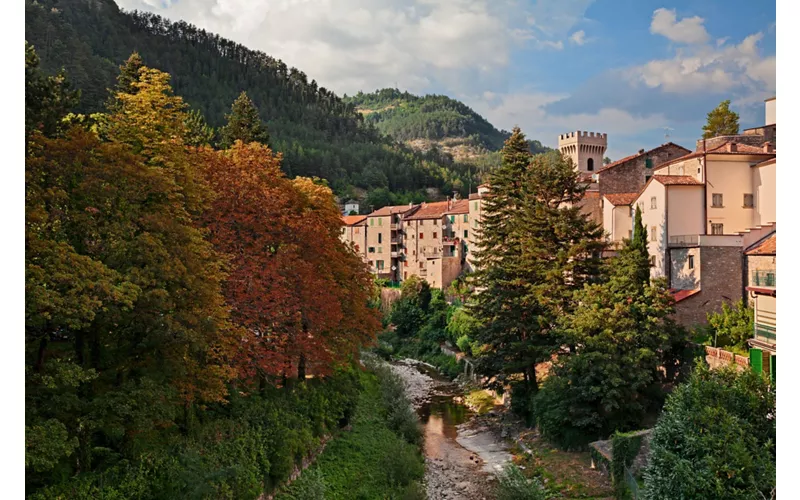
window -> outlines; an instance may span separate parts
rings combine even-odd
[[[357,226],[355,229],[355,234],[359,234],[360,232],[360,230]]]
[[[374,222],[375,220],[374,218],[370,218],[370,226],[374,226]]]
[[[645,167],[649,169],[652,169],[653,167],[653,163],[651,158],[646,158],[645,161]]]
[[[723,195],[720,193],[716,193],[712,194],[712,207],[716,207],[720,208],[723,207]]]
[[[433,232],[432,238],[433,237],[435,239],[436,239],[438,234],[437,232]]]
[[[408,272],[404,272],[404,279],[407,279],[408,277]]]
[[[377,247],[377,253],[380,253],[378,254],[382,253],[382,247]]]
[[[419,235],[419,239],[421,239],[419,240],[424,239],[424,233],[420,232]]]
[[[650,240],[652,241],[656,241],[656,238],[657,230],[656,226],[651,226],[651,235]]]
[[[678,170],[679,175],[683,175],[685,174],[685,170],[683,165],[681,165]]]
[[[453,224],[455,223],[455,217],[456,216],[452,215],[450,217],[450,223]]]
[[[419,263],[419,268],[422,268],[423,267],[423,263],[421,260]]]
[[[650,179],[653,176],[651,175],[646,175],[645,178],[645,183],[647,183]]]
[[[723,224],[719,223],[712,223],[711,226],[711,234],[714,235],[723,235]]]
[[[382,270],[384,269],[384,261],[382,260],[378,261],[376,261],[377,267],[377,269]]]
[[[464,233],[464,239],[467,239],[468,237],[468,230],[464,230],[463,235]]]
[[[688,268],[690,269],[694,269],[694,257],[693,255],[689,255],[688,258]]]
[[[369,247],[368,250],[369,253],[375,253],[375,247]]]
[[[468,222],[468,218],[469,218],[468,214],[464,214],[463,217],[463,222],[467,223]]]
[[[698,175],[701,174],[701,169],[699,166],[697,169],[697,173]]]
[[[655,267],[656,265],[656,256],[650,256],[649,261],[651,267]]]
[[[464,247],[464,254],[466,255],[468,252],[468,248],[466,244]]]
[[[589,171],[593,171],[594,169],[594,160],[591,158],[589,158],[587,162],[587,170]]]
[[[632,239],[632,230],[628,230],[628,238],[629,240]]]
[[[650,200],[651,201],[650,206],[651,209],[657,209],[657,197],[653,196]]]
[[[382,243],[382,234],[380,233],[378,233],[378,242],[379,244]]]
[[[743,204],[744,208],[753,208],[754,206],[754,201],[753,194],[744,194],[743,197]]]
[[[433,225],[438,225],[438,221],[439,222],[437,219],[433,219]]]
[[[369,261],[369,266],[372,267],[374,266],[374,261],[369,260],[371,261]]]
[[[382,226],[382,217],[380,218],[378,218],[378,225],[381,226]]]
[[[478,208],[478,202],[474,202],[474,210],[476,210],[477,212]]]
[[[408,267],[408,260],[407,260],[405,261],[404,262],[404,267]]]

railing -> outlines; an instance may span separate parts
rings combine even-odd
[[[755,286],[776,287],[776,273],[774,269],[772,270],[754,270],[751,275],[751,286]]]
[[[775,343],[776,339],[776,327],[768,325],[760,324],[755,324],[755,335],[757,338],[760,337],[772,342]]]
[[[678,235],[676,236],[670,236],[668,242],[669,246],[694,246],[699,244],[699,235]]]

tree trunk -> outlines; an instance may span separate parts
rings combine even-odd
[[[300,355],[299,361],[298,364],[298,380],[301,382],[305,382],[306,376],[306,359],[304,355]]]
[[[45,335],[40,341],[35,367],[35,371],[38,373],[41,372],[45,357],[47,344],[49,339],[49,335]]]

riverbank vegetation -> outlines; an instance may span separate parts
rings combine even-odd
[[[255,498],[281,484],[323,439],[351,421],[359,395],[358,352],[373,342],[380,325],[372,279],[364,263],[339,240],[341,221],[331,190],[319,179],[285,177],[280,158],[266,144],[241,142],[249,130],[266,140],[249,102],[242,98],[229,114],[228,150],[208,146],[206,128],[171,89],[169,75],[148,67],[134,54],[121,69],[118,82],[102,113],[88,116],[69,114],[79,98],[64,75],[49,77],[40,72],[34,49],[26,44],[26,458],[26,491],[36,498]]]
[[[422,437],[418,418],[406,396],[402,381],[386,365],[370,364],[371,373],[361,373],[362,390],[359,396],[351,430],[342,434],[328,445],[312,466],[302,474],[300,478],[284,489],[276,496],[276,500],[344,500],[356,498],[379,498],[412,500],[426,498],[421,483],[424,473],[424,462],[421,452]]]

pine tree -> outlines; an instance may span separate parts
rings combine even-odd
[[[503,149],[503,165],[492,175],[480,230],[480,247],[476,253],[475,285],[478,291],[469,310],[482,325],[476,339],[487,347],[479,362],[484,373],[498,376],[499,381],[516,374],[523,373],[528,391],[537,391],[536,365],[548,359],[553,351],[559,347],[553,331],[557,317],[571,310],[572,294],[586,282],[593,281],[599,273],[599,257],[601,229],[580,212],[579,203],[585,190],[578,181],[573,163],[556,151],[531,157],[523,134],[516,128]]]
[[[646,230],[643,224],[640,207],[637,205],[634,219],[633,236],[631,240],[626,241],[616,258],[625,265],[615,265],[611,269],[620,269],[623,274],[629,274],[636,278],[633,282],[638,286],[647,285],[650,281],[650,267],[648,246]]]
[[[234,102],[231,108],[231,114],[227,115],[227,124],[220,129],[221,141],[220,146],[225,149],[230,148],[236,140],[240,140],[246,144],[252,142],[258,142],[268,147],[270,137],[266,127],[262,122],[257,109],[244,90]]]
[[[185,123],[187,129],[186,133],[185,144],[193,146],[206,146],[212,144],[215,134],[214,129],[208,125],[202,113],[198,110],[191,110],[187,115]]]
[[[703,126],[703,138],[706,139],[724,135],[735,135],[739,133],[739,115],[729,109],[730,100],[724,100],[717,107],[707,114],[707,124]]]
[[[45,76],[39,68],[40,60],[33,47],[26,40],[25,49],[25,125],[26,136],[36,130],[47,136],[56,135],[62,128],[62,119],[72,107],[78,104],[79,92],[70,89],[70,85],[63,71],[54,76]]]
[[[117,84],[115,88],[115,92],[122,92],[128,94],[135,94],[137,89],[134,85],[134,83],[139,81],[140,68],[144,67],[144,62],[138,52],[133,52],[125,62],[124,64],[119,67],[120,72],[117,78]]]

